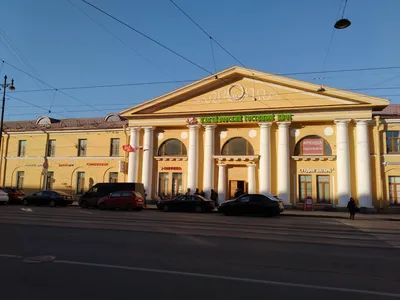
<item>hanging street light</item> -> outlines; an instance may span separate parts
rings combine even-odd
[[[335,23],[334,28],[339,29],[344,29],[350,26],[351,24],[351,23],[348,19],[344,18],[344,15],[347,3],[348,0],[345,0],[345,2],[341,19],[340,19]]]

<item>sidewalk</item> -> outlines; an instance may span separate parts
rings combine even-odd
[[[297,210],[291,209],[293,210],[286,210],[281,214],[284,216],[305,217],[326,218],[349,219],[349,212],[339,212],[331,211],[333,212],[321,211],[307,211]],[[363,214],[358,212],[355,217],[356,220],[371,220],[394,221],[400,221],[400,214],[373,213]]]

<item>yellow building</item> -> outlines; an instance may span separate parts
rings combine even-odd
[[[24,188],[34,190],[45,188],[64,189],[76,194],[96,183],[112,180],[135,182],[143,182],[150,200],[162,195],[174,195],[198,188],[209,196],[211,188],[218,192],[220,201],[231,198],[237,188],[249,193],[271,193],[279,196],[288,207],[302,205],[306,196],[311,196],[317,207],[345,207],[350,197],[354,197],[361,207],[370,209],[391,207],[400,203],[400,113],[385,99],[350,92],[256,71],[237,67],[233,67],[121,112],[119,116],[113,115],[100,119],[53,120],[46,117],[33,121],[7,122],[3,146],[2,181],[4,185],[20,185],[22,175]],[[121,147],[128,144],[136,151],[126,153]],[[41,175],[44,161],[48,162],[47,174]],[[80,153],[83,145],[85,154]]]

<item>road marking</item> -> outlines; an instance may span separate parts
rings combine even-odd
[[[215,245],[203,239],[199,238],[189,235],[178,235],[181,237],[189,240],[197,244],[205,246],[215,246]]]
[[[21,208],[22,211],[33,212],[33,210],[29,208]]]
[[[284,282],[264,280],[246,278],[226,276],[198,273],[177,271],[169,270],[157,269],[134,267],[115,265],[92,263],[80,262],[76,261],[58,260],[54,260],[53,263],[94,267],[125,270],[144,272],[183,276],[203,278],[212,279],[233,281],[240,282],[261,284],[268,285],[284,286],[289,287],[311,289],[320,290],[349,293],[370,295],[391,297],[392,298],[400,298],[400,294],[383,292],[379,292],[346,288],[343,288],[324,286]]]
[[[14,255],[4,254],[0,254],[0,257],[9,258],[18,258],[18,259],[22,258],[22,256]]]
[[[80,210],[80,212],[87,214],[94,214],[92,212]]]

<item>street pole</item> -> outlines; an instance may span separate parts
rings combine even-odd
[[[8,86],[11,91],[15,90],[14,84],[14,80],[12,78],[11,83],[12,84],[7,84],[7,75],[5,75],[4,78],[4,84],[2,85],[0,85],[3,89],[2,107],[0,125],[0,150],[1,154],[0,175],[1,178],[1,172],[3,156],[3,148],[2,150],[3,144],[3,139],[2,141],[3,135],[3,126],[4,118],[5,104],[6,90]]]

